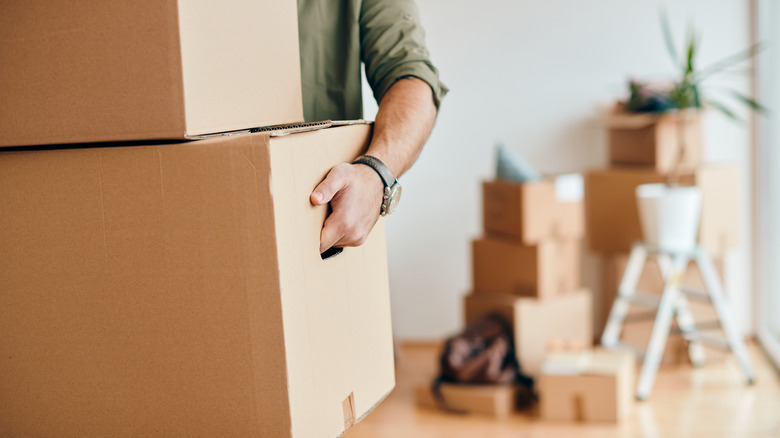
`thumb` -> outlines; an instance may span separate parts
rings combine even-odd
[[[342,167],[343,165],[339,165],[330,170],[330,171],[324,180],[316,186],[310,196],[310,201],[315,205],[323,205],[329,203],[337,193],[343,189],[347,185],[347,181],[344,170]],[[343,164],[347,166],[350,164]]]

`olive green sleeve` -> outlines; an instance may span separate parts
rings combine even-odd
[[[425,35],[414,0],[363,0],[359,17],[361,48],[361,59],[365,65],[366,78],[378,103],[394,83],[404,77],[415,77],[425,81],[431,88],[437,110],[448,89],[439,79],[438,70],[431,64],[429,53],[425,45]]]

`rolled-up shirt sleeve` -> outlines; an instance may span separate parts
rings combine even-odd
[[[366,78],[373,91],[375,99],[379,102],[392,85],[401,78],[414,77],[421,79],[429,85],[433,93],[434,105],[438,108],[448,89],[439,79],[439,72],[431,62],[429,53],[425,45],[425,35],[414,0],[363,0],[359,17],[361,48],[361,59],[365,66]]]

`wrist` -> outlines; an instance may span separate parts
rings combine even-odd
[[[385,185],[383,181],[379,175],[369,166],[365,164],[361,163],[352,163],[352,165],[361,176],[361,181],[363,181],[370,185],[376,192],[380,194],[384,192]]]
[[[388,151],[393,150],[386,141],[378,139],[373,139],[368,150],[365,153],[365,155],[373,157],[379,160],[390,172],[395,178],[398,178],[402,172],[402,167],[401,163],[397,162],[398,157]]]
[[[381,182],[384,187],[382,194],[382,203],[380,213],[383,216],[390,214],[394,211],[401,197],[401,187],[398,181],[384,163],[376,157],[371,155],[363,155],[355,160],[352,164],[362,164],[369,168],[379,176]]]

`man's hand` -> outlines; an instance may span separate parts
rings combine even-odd
[[[437,113],[431,89],[427,83],[417,78],[405,78],[399,80],[389,89],[380,102],[372,137],[367,153],[380,159],[397,179],[401,176],[415,161],[433,126]],[[332,247],[357,246],[362,244],[377,221],[381,207],[384,185],[379,175],[369,166],[361,164],[340,164],[332,169],[324,181],[317,186],[309,198],[314,205],[323,205],[330,202],[333,212],[326,220],[321,234],[320,253]]]
[[[331,202],[332,214],[326,219],[321,234],[320,251],[321,253],[332,247],[357,246],[362,245],[375,224],[379,216],[384,189],[384,185],[378,174],[367,165],[343,163],[332,168],[326,178],[315,188],[310,197],[311,202],[315,205],[324,205]]]

